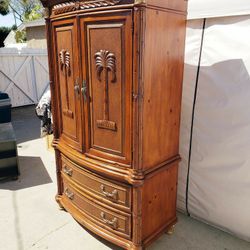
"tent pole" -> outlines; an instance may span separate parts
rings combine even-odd
[[[193,133],[194,118],[196,105],[197,95],[199,79],[200,71],[200,67],[202,55],[203,48],[204,36],[206,25],[206,18],[204,18],[203,21],[203,26],[201,38],[200,52],[199,55],[198,66],[197,70],[195,88],[193,101],[192,116],[191,125],[190,140],[189,147],[188,166],[187,176],[186,185],[186,211],[188,216],[190,216],[189,208],[188,206],[189,190],[189,186],[190,178],[189,180],[190,172],[190,168],[192,152]]]

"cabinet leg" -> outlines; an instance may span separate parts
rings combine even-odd
[[[168,235],[172,235],[174,233],[175,229],[175,224],[171,226],[166,230],[166,234]]]
[[[60,211],[61,210],[65,210],[62,204],[61,203],[61,196],[60,195],[56,195],[55,199],[59,206]]]
[[[132,246],[128,249],[131,250],[142,250],[145,249],[141,246],[135,245],[130,245]]]

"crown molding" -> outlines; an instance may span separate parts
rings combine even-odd
[[[72,2],[79,3],[88,4],[88,2],[94,2],[94,0],[76,0],[72,1],[68,0],[40,0],[43,6],[46,7],[50,7],[61,4],[66,4]],[[139,4],[143,3],[147,0],[109,0],[106,2],[119,2],[121,4],[135,4],[133,3]],[[95,1],[98,2],[97,0]]]

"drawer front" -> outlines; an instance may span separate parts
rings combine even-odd
[[[115,183],[111,182],[108,180],[80,168],[69,160],[66,157],[62,156],[62,171],[64,175],[66,175],[82,187],[84,191],[110,205],[126,211],[130,211],[131,205],[131,188],[128,186]]]
[[[95,203],[84,196],[84,194],[68,181],[65,179],[63,179],[63,187],[64,185],[63,199],[67,199],[67,201],[73,204],[82,211],[85,216],[96,224],[112,232],[113,233],[126,238],[130,238],[131,232],[131,215],[123,213],[122,211],[121,215],[119,211],[115,212],[107,208],[102,207],[102,206]]]

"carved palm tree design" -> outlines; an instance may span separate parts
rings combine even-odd
[[[69,75],[70,75],[70,54],[67,50],[63,49],[59,52],[59,58],[61,70],[63,70],[65,68],[66,70],[66,74]]]
[[[105,84],[104,91],[104,111],[103,120],[98,120],[96,125],[100,128],[104,128],[114,130],[116,130],[116,124],[113,122],[109,121],[109,93],[108,89],[109,85],[109,81],[108,76],[110,71],[112,75],[111,82],[116,82],[116,59],[114,54],[106,50],[101,50],[95,54],[96,66],[97,77],[100,82],[102,82],[102,78],[101,77],[103,71],[104,73],[104,86]]]
[[[69,110],[69,99],[68,92],[69,94],[68,83],[68,77],[69,77],[71,73],[70,64],[70,54],[67,50],[63,49],[59,52],[59,59],[60,67],[64,74],[65,78],[66,97],[66,109],[62,112],[66,115],[72,118],[73,118],[73,112]]]

